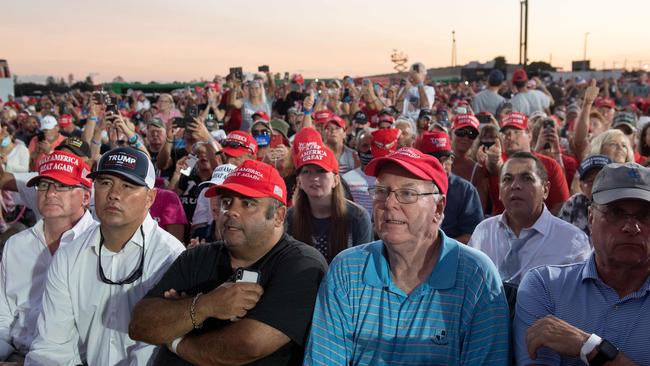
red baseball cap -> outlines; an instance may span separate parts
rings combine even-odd
[[[321,134],[318,131],[311,127],[305,127],[296,133],[292,146],[292,154],[294,161],[294,165],[297,165],[298,157],[302,151],[314,145],[324,145]]]
[[[245,161],[237,168],[228,174],[223,184],[210,187],[205,192],[205,196],[209,198],[217,196],[221,191],[226,190],[238,193],[247,197],[258,198],[267,197],[274,198],[286,205],[286,186],[283,179],[275,168],[268,164],[252,159]]]
[[[261,111],[256,111],[252,116],[253,121],[260,119],[265,121],[269,123],[270,119],[267,113],[263,111],[259,110]],[[257,117],[259,118],[256,118]]]
[[[90,168],[79,156],[69,153],[61,151],[55,151],[50,154],[43,157],[39,162],[38,171],[39,175],[31,179],[27,183],[28,188],[34,185],[42,178],[48,178],[66,185],[82,185],[91,189],[92,181],[87,176],[90,172]]]
[[[412,174],[422,180],[434,182],[439,189],[440,193],[446,194],[448,189],[448,179],[447,174],[438,159],[432,156],[423,153],[415,148],[404,147],[387,156],[374,159],[366,166],[365,171],[366,175],[378,177],[381,167],[387,163],[393,163],[398,165],[405,169]]]
[[[252,135],[246,132],[238,130],[235,130],[228,134],[226,138],[222,144],[223,147],[222,152],[229,156],[234,157],[238,157],[246,153],[250,153],[256,157],[258,148],[256,141],[252,136]]]
[[[521,69],[517,69],[514,71],[512,80],[513,82],[524,81],[528,81],[528,77],[526,72],[525,70],[520,68]]]
[[[453,155],[453,151],[451,145],[449,136],[445,132],[439,131],[428,131],[423,133],[421,138],[417,147],[421,152],[435,156],[448,156]]]
[[[387,128],[374,131],[370,134],[372,135],[371,152],[375,158],[384,157],[397,150],[398,137],[400,130],[396,128]]]
[[[392,126],[395,122],[395,118],[390,115],[386,114],[383,114],[378,117],[378,124],[383,123],[388,123]]]
[[[59,119],[59,125],[61,128],[65,128],[69,126],[73,123],[73,118],[71,115],[67,114],[63,114]]]
[[[315,112],[313,116],[314,123],[317,124],[325,124],[329,122],[332,118],[334,116],[333,112],[332,112],[328,110],[320,110],[316,112]]]
[[[596,108],[602,108],[602,107],[611,109],[615,108],[615,103],[613,99],[609,98],[597,97],[594,103],[594,104]]]
[[[210,82],[206,84],[205,89],[211,89],[215,91],[216,92],[221,92],[221,85],[217,83],[213,82]]]
[[[337,126],[341,128],[345,128],[346,127],[345,122],[343,119],[336,115],[332,115],[330,119],[329,118],[328,123],[333,123],[337,125]]]
[[[501,126],[501,131],[508,127],[510,127],[518,129],[523,130],[527,129],[528,125],[528,120],[527,116],[523,113],[517,112],[512,112],[507,114],[502,121]]]
[[[303,83],[304,85],[304,79],[302,75],[300,74],[294,74],[292,77],[291,81],[294,83],[302,85]]]
[[[320,167],[329,172],[338,173],[338,162],[333,151],[326,146],[319,144],[310,144],[306,149],[301,150],[296,163],[296,171],[300,170],[303,166],[312,164]]]
[[[453,117],[452,122],[452,130],[456,130],[465,127],[472,127],[478,132],[480,128],[480,123],[478,119],[474,115],[470,114],[458,114]]]

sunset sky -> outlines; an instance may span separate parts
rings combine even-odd
[[[518,62],[519,20],[519,0],[393,1],[292,1],[286,0],[264,1],[161,0],[155,1],[80,1],[15,0],[3,2],[0,20],[1,47],[0,59],[7,59],[13,72],[21,78],[49,75],[66,78],[71,73],[79,80],[92,73],[96,81],[109,81],[118,75],[129,81],[186,81],[227,74],[229,66],[242,66],[245,71],[256,71],[258,65],[268,64],[274,72],[300,72],[307,77],[340,77],[346,74],[357,76],[392,72],[390,54],[394,48],[407,54],[410,61],[423,61],[427,67],[449,66],[451,59],[451,31],[456,30],[458,64],[474,61],[486,62],[501,54],[511,63]],[[582,59],[585,33],[589,31],[587,53],[593,68],[616,67],[639,68],[650,64],[650,0],[529,0],[529,61],[548,61],[568,71],[572,60]]]

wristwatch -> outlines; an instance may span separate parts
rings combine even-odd
[[[618,348],[610,342],[605,339],[603,339],[601,343],[596,347],[598,352],[596,355],[589,363],[590,366],[601,366],[610,361],[614,360],[617,356],[619,352]]]

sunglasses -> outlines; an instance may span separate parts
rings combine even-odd
[[[235,149],[244,148],[251,150],[248,146],[240,142],[234,141],[223,141],[225,142],[221,143],[222,147],[226,147]]]
[[[460,137],[466,137],[473,140],[477,138],[479,133],[476,131],[472,129],[468,129],[462,128],[464,129],[459,129],[454,131],[455,136]]]

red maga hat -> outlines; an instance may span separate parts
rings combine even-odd
[[[413,175],[422,180],[434,182],[438,188],[441,194],[446,194],[448,189],[448,179],[447,174],[438,159],[432,156],[423,153],[415,148],[404,147],[384,157],[374,159],[366,166],[365,171],[367,175],[376,177],[380,174],[381,167],[387,163],[393,163],[398,165],[406,170]]]
[[[465,127],[472,127],[478,132],[480,128],[480,123],[478,119],[474,115],[470,114],[458,114],[453,117],[452,122],[452,130],[459,129]]]
[[[398,137],[400,130],[396,128],[388,128],[384,129],[381,129],[371,132],[372,137],[371,150],[372,155],[376,158],[385,156],[397,150]]]
[[[79,156],[69,153],[61,151],[55,151],[50,154],[43,157],[39,162],[38,175],[27,182],[27,186],[30,187],[34,185],[42,178],[48,178],[63,184],[72,186],[77,185],[82,185],[88,188],[92,186],[92,180],[86,176],[90,173],[90,168]]]
[[[207,189],[205,193],[205,197],[215,197],[225,190],[232,191],[247,197],[258,198],[267,197],[274,198],[286,205],[287,196],[285,183],[279,173],[273,166],[253,159],[250,159],[245,161],[237,168],[228,174],[222,185],[213,186]]]

